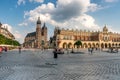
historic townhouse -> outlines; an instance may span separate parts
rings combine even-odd
[[[12,33],[11,34],[7,28],[7,26],[2,26],[2,23],[0,23],[0,34],[1,34],[10,39],[15,39],[14,35]]]

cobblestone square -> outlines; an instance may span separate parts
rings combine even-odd
[[[53,56],[52,50],[46,50],[42,51],[40,50],[36,50],[30,49],[32,50],[22,50],[22,52],[20,53],[16,50],[5,52],[4,51],[1,55],[0,53],[0,80],[120,80],[120,52],[118,53],[110,53],[99,51],[95,51],[92,55],[87,52],[87,50],[80,50],[85,53],[83,54],[78,54],[66,53],[61,55],[61,54],[58,55],[58,59],[54,59]]]

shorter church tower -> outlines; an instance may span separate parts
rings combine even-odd
[[[47,28],[45,22],[42,28],[42,35],[44,36],[44,40],[47,41]]]

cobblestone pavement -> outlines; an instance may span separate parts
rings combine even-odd
[[[58,59],[54,59],[53,56],[52,50],[47,50],[43,51],[37,50],[23,50],[22,53],[18,53],[18,50],[14,50],[12,51],[4,52],[1,54],[0,55],[0,80],[120,80],[120,52],[118,53],[110,53],[98,51],[96,51],[92,54],[90,54],[86,51],[88,50],[81,50],[85,53],[83,54],[76,54],[66,53],[62,55],[58,55]]]

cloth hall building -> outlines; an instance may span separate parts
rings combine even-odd
[[[55,28],[54,33],[53,39],[54,41],[53,40],[54,45],[58,47],[59,48],[78,48],[73,44],[78,40],[80,40],[82,42],[82,46],[79,47],[86,48],[92,47],[97,48],[105,48],[116,47],[120,47],[120,34],[111,32],[109,32],[108,28],[105,26],[104,26],[102,31],[95,31],[97,32],[93,31],[89,31],[83,30],[85,31],[81,30],[73,30],[65,29],[67,30],[63,29]]]

